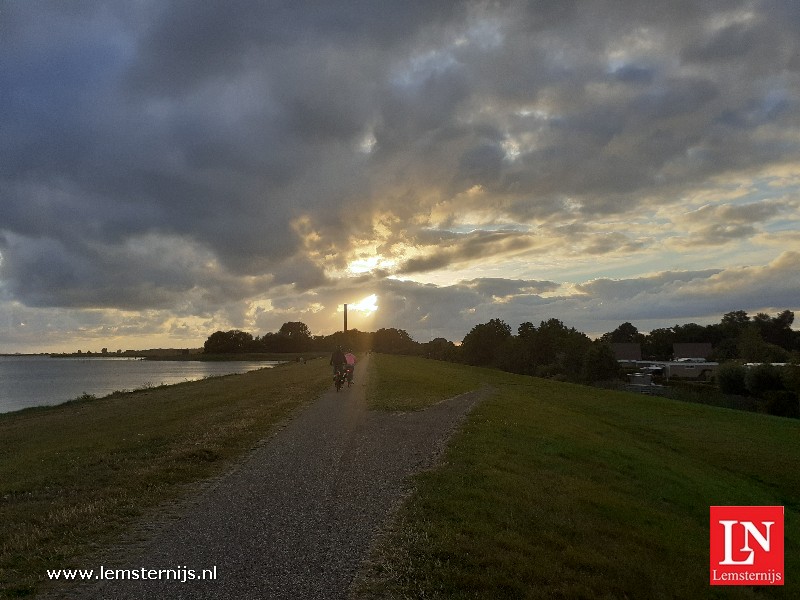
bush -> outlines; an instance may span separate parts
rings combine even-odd
[[[782,378],[784,386],[787,390],[792,391],[799,395],[800,395],[800,365],[796,364],[789,364],[782,368]]]
[[[767,392],[785,390],[781,374],[781,368],[768,364],[761,364],[748,369],[745,378],[745,382],[747,390],[751,395],[764,398]]]
[[[723,363],[718,370],[717,375],[717,381],[721,391],[726,394],[743,395],[747,395],[746,379],[747,371],[744,366],[734,363]]]
[[[785,391],[769,391],[764,394],[766,412],[771,415],[795,418],[800,418],[800,400],[795,392]]]
[[[546,365],[542,365],[537,367],[535,371],[535,377],[554,379],[560,381],[565,381],[566,378],[561,371],[560,367],[556,364],[550,364]]]

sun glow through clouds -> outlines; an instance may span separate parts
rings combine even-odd
[[[356,303],[348,304],[348,310],[362,312],[369,315],[377,311],[378,307],[376,303],[377,301],[377,296],[373,294]]]
[[[378,269],[389,269],[395,266],[395,262],[378,255],[376,256],[371,256],[354,260],[348,265],[348,269],[351,273],[359,275],[362,274],[369,273]]]

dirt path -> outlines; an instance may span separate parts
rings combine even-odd
[[[356,384],[337,393],[332,389],[290,421],[232,472],[225,474],[188,503],[182,514],[159,529],[126,564],[113,566],[138,572],[141,579],[104,581],[80,591],[80,597],[125,599],[140,598],[323,599],[346,598],[350,585],[375,536],[407,491],[408,476],[434,463],[456,426],[483,394],[475,392],[457,397],[416,413],[392,414],[367,411],[365,396],[368,359],[358,365]],[[178,576],[213,568],[217,578],[203,581],[143,580],[144,570],[173,569]]]

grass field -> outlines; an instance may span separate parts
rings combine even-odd
[[[414,358],[379,354],[372,354],[368,393],[368,404],[370,409],[388,411],[412,411],[422,409],[434,403],[481,387],[488,377],[492,377],[495,372],[490,370],[466,368],[462,365]]]
[[[800,431],[798,421],[560,383],[403,357],[381,357],[374,363],[379,382],[392,378],[392,373],[403,373],[401,390],[390,390],[375,403],[395,410],[404,397],[427,397],[430,403],[476,381],[493,385],[497,393],[477,408],[451,444],[441,467],[416,477],[416,491],[374,557],[360,590],[365,597],[424,598],[723,598],[800,597]],[[784,588],[709,587],[709,509],[711,505],[785,505],[785,556],[787,580]]]
[[[365,597],[415,598],[800,598],[800,425],[798,421],[560,383],[414,358],[373,355],[369,395],[374,410],[416,411],[448,397],[489,384],[496,392],[476,408],[453,440],[440,467],[416,477],[416,491],[375,553],[361,589]],[[34,594],[48,569],[84,567],[143,515],[186,493],[193,483],[219,473],[270,432],[281,419],[331,385],[327,359],[254,372],[0,416],[0,596],[25,597]],[[713,588],[708,585],[709,505],[785,505],[787,586],[780,588]]]
[[[186,492],[186,485],[214,475],[244,453],[300,404],[312,399],[331,384],[327,360],[315,360],[304,365],[292,364],[247,373],[152,389],[0,415],[0,597],[25,597],[33,594],[46,576],[46,569],[84,568],[90,555],[121,535],[141,515]]]

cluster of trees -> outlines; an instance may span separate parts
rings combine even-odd
[[[760,313],[751,318],[744,310],[726,313],[718,324],[703,326],[692,323],[654,330],[644,335],[628,321],[596,340],[554,318],[541,322],[538,327],[529,322],[522,323],[514,336],[510,326],[499,318],[477,325],[467,334],[460,347],[442,337],[423,344],[414,341],[406,331],[392,328],[369,332],[351,330],[326,336],[314,336],[303,322],[286,322],[276,333],[267,333],[259,337],[237,330],[213,333],[203,345],[206,353],[283,352],[328,352],[339,343],[356,351],[373,350],[386,353],[421,355],[441,360],[462,362],[478,366],[490,366],[516,373],[574,381],[596,381],[613,379],[618,373],[610,343],[641,343],[643,358],[650,360],[670,360],[674,343],[712,343],[712,359],[770,363],[796,361],[800,355],[800,332],[793,330],[794,313],[786,310],[773,317]]]
[[[722,392],[742,396],[750,396],[759,400],[763,405],[764,410],[770,414],[789,417],[800,418],[800,404],[797,399],[800,394],[800,365],[792,364],[781,367],[768,363],[764,363],[754,366],[746,367],[737,362],[731,361],[721,365],[717,377],[717,382]]]
[[[618,374],[619,367],[609,344],[602,341],[592,341],[587,335],[565,325],[560,320],[554,318],[541,322],[538,328],[528,321],[520,325],[516,336],[512,335],[510,326],[498,318],[472,328],[464,339],[460,349],[461,359],[466,363],[478,366],[493,366],[510,372],[578,382],[591,382],[614,379]]]
[[[381,353],[419,355],[435,359],[497,368],[515,373],[582,383],[595,383],[620,378],[622,374],[612,350],[611,343],[639,343],[645,360],[670,360],[673,354],[673,343],[711,343],[713,350],[711,358],[723,362],[718,374],[718,383],[723,393],[755,397],[770,414],[800,417],[800,332],[791,329],[795,315],[787,309],[774,317],[760,313],[751,318],[744,310],[726,313],[718,324],[703,326],[692,323],[654,330],[647,334],[640,333],[629,321],[595,340],[554,318],[541,322],[538,327],[530,322],[521,323],[514,335],[510,326],[499,318],[477,325],[467,334],[459,347],[442,337],[423,344],[414,341],[406,331],[392,328],[369,332],[351,330],[326,336],[314,336],[303,322],[287,322],[276,332],[257,336],[238,330],[214,332],[203,345],[205,353],[328,353],[339,344],[358,352],[373,350]],[[772,363],[795,363],[790,367],[780,369],[767,364],[754,368],[744,368],[743,362]]]
[[[722,361],[739,359],[750,362],[789,362],[793,352],[800,352],[800,331],[793,330],[794,312],[786,310],[773,317],[760,312],[752,318],[743,310],[726,313],[719,323],[705,326],[692,323],[666,328],[654,329],[648,334],[641,334],[632,323],[624,323],[612,332],[604,334],[600,339],[604,342],[641,344],[643,358],[647,360],[667,360],[671,358],[674,343],[712,343],[713,349],[712,360]]]
[[[338,345],[358,351],[374,350],[380,352],[398,354],[425,354],[425,344],[418,344],[404,330],[382,328],[375,332],[362,332],[355,329],[326,336],[313,336],[307,325],[301,322],[287,322],[282,325],[278,332],[265,334],[259,337],[243,331],[237,330],[215,332],[204,342],[204,352],[211,354],[250,353],[284,353],[329,352]]]
[[[214,332],[204,344],[204,352],[216,354],[235,353],[268,353],[329,352],[338,344],[357,351],[373,350],[381,353],[420,355],[439,360],[468,363],[472,365],[497,367],[515,373],[557,378],[572,381],[593,381],[613,379],[617,374],[618,365],[608,344],[596,341],[555,319],[542,322],[538,328],[529,323],[521,325],[516,336],[511,335],[511,327],[497,318],[473,328],[459,347],[442,337],[426,343],[415,342],[406,331],[392,328],[369,332],[351,330],[326,336],[313,336],[306,325],[300,322],[285,323],[278,332],[255,337],[249,333],[238,330]]]

